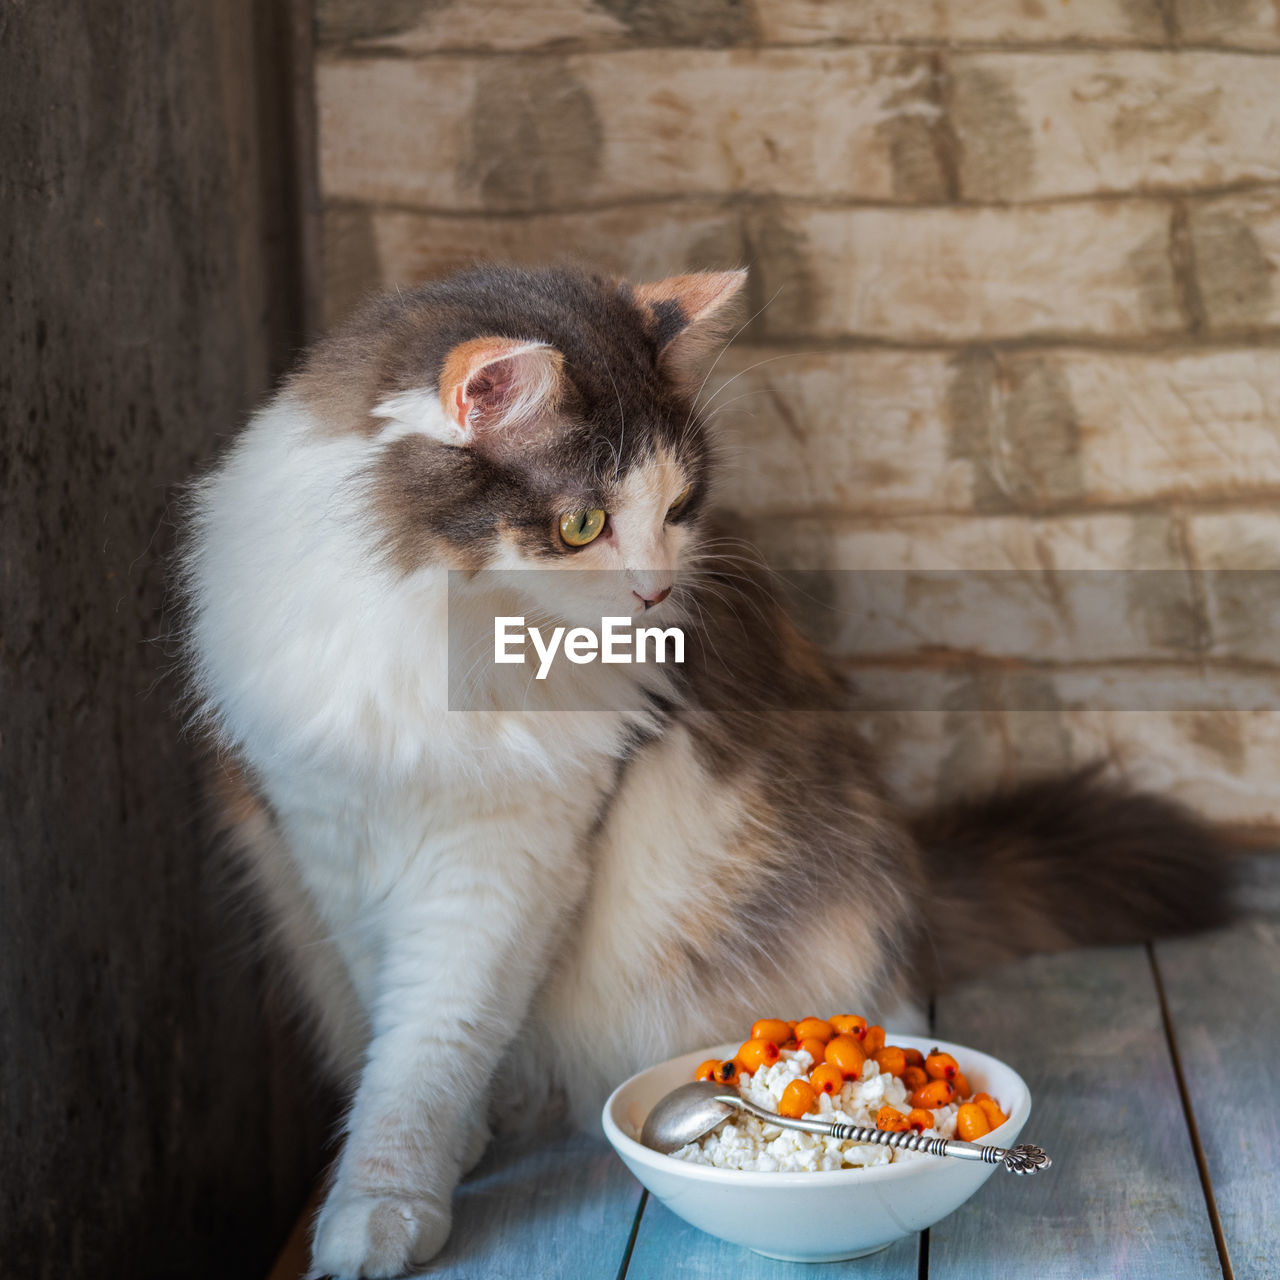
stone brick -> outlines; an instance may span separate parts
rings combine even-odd
[[[1117,52],[956,54],[951,60],[951,112],[960,148],[960,190],[967,199],[996,200],[1221,186],[1244,181],[1265,181],[1280,178],[1280,65],[1268,58],[1228,52]]]
[[[966,341],[1034,335],[1125,337],[1174,332],[1185,326],[1169,254],[1169,212],[1160,202],[1136,201],[986,209],[840,209],[795,207],[753,212],[749,219],[753,243],[759,245],[756,298],[770,301],[760,325],[769,334],[872,337],[903,341]]]
[[[1078,426],[1083,493],[1089,502],[1119,503],[1165,497],[1227,498],[1231,495],[1280,489],[1280,350],[1262,348],[1218,351],[1188,351],[1166,355],[1142,355],[1060,352],[1051,357],[1061,373]],[[1012,358],[1014,368],[1023,357]]]
[[[1211,819],[1239,827],[1273,830],[1280,828],[1280,794],[1275,786],[1275,760],[1280,757],[1280,711],[1225,708],[1164,711],[1125,711],[1060,708],[1014,711],[873,712],[860,716],[860,722],[891,785],[915,808],[1007,784],[1024,777],[1110,758],[1134,783],[1177,797]]]
[[[1280,757],[1280,713],[1269,709],[1243,710],[1227,707],[1169,712],[1113,712],[1082,710],[1067,713],[1063,718],[1077,757],[1083,762],[1106,754],[1117,760],[1138,783],[1182,801],[1211,819],[1237,826],[1280,827],[1280,794],[1275,785],[1275,760]]]
[[[798,597],[816,637],[838,654],[866,659],[892,655],[939,661],[974,655],[990,658],[1075,663],[1151,657],[1194,657],[1206,647],[1205,625],[1186,565],[1179,526],[1164,515],[1106,515],[1049,519],[944,517],[895,520],[754,522],[751,532],[772,565],[793,577]]]
[[[315,8],[317,39],[322,46],[346,44],[394,49],[403,53],[424,53],[451,50],[508,51],[626,39],[631,32],[626,22],[610,14],[606,6],[587,0],[487,0],[483,3],[442,4],[431,0],[317,0]]]
[[[454,216],[372,209],[360,205],[331,207],[325,218],[326,322],[335,323],[370,289],[423,282],[482,260],[499,260],[531,265],[559,261],[576,261],[635,280],[656,279],[686,270],[740,267],[747,257],[736,213],[712,204],[680,203],[655,212],[647,207],[537,216]]]
[[[884,351],[805,353],[745,347],[732,349],[723,357],[703,399],[721,442],[725,463],[722,502],[743,514],[796,515],[820,510],[854,512],[962,509],[971,506],[972,466],[950,455],[950,440],[942,410],[949,378],[948,359],[943,355]]]
[[[1280,666],[1280,511],[1246,509],[1196,514],[1189,518],[1189,541],[1196,562],[1205,572],[1206,605],[1214,641],[1211,653],[1216,657]]]
[[[660,196],[748,194],[906,200],[939,199],[947,192],[943,164],[930,134],[941,118],[934,65],[929,56],[909,50],[861,49],[763,52],[663,49],[531,59],[437,58],[425,60],[364,58],[323,61],[317,69],[322,180],[326,195],[442,209],[546,209]]]
[[[1097,504],[1147,503],[1164,497],[1214,498],[1280,490],[1280,353],[1266,348],[1164,354],[1119,354],[1066,350],[1008,353],[979,348],[958,353],[880,351],[790,352],[736,346],[722,359],[703,400],[716,415],[728,465],[723,497],[735,510],[748,515],[811,513],[1008,512]]]
[[[1060,0],[865,0],[856,4],[833,3],[829,0],[756,0],[762,30],[766,40],[795,43],[837,38],[870,41],[910,40],[943,44],[967,41],[1025,43],[1087,41],[1126,43],[1163,41],[1166,33],[1157,0],[1091,0],[1064,5]]]
[[[1174,0],[1181,39],[1189,43],[1260,49],[1280,49],[1280,25],[1273,0]]]
[[[1275,190],[1195,202],[1191,205],[1189,223],[1196,282],[1207,325],[1212,330],[1222,332],[1248,331],[1280,324],[1280,195]],[[1280,83],[1280,67],[1275,82]]]
[[[433,3],[429,0],[317,0],[317,34],[322,45],[351,44],[416,54],[453,50],[511,50],[620,44],[630,41],[710,46],[751,42],[806,44],[826,41],[1037,44],[1049,42],[1128,45],[1162,43],[1167,35],[1158,0],[1093,0],[1065,5],[1058,0],[864,0],[856,5],[817,0],[683,0],[489,0],[483,5]],[[1279,42],[1269,0],[1177,0],[1181,37],[1189,43],[1273,49]]]
[[[1280,351],[1270,348],[1115,354],[1065,349],[1010,353],[977,348],[956,353],[885,351],[803,352],[735,345],[709,381],[705,401],[717,412],[728,461],[726,500],[746,515],[841,510],[849,512],[1006,511],[1190,497],[1215,499],[1280,490]],[[584,262],[635,279],[657,278],[686,269],[728,267],[749,259],[733,213],[719,207],[679,204],[655,218],[647,208],[535,217],[449,217],[341,206],[326,217],[327,319],[332,324],[370,289],[421,282],[486,257],[533,264],[558,259],[569,244]]]

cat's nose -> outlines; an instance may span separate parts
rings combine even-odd
[[[633,594],[643,603],[645,610],[660,603],[670,595],[671,587],[667,586],[651,594],[643,594],[637,591],[633,591]]]

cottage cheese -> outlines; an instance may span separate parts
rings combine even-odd
[[[917,1152],[891,1149],[877,1144],[862,1144],[789,1130],[745,1114],[704,1138],[673,1153],[678,1159],[721,1168],[768,1172],[806,1172],[873,1166],[927,1157]],[[876,1062],[868,1057],[859,1080],[847,1080],[837,1095],[818,1094],[818,1111],[805,1117],[874,1128],[876,1112],[886,1103],[907,1114],[911,1109],[906,1087],[899,1078],[878,1071]],[[738,1087],[743,1096],[759,1106],[776,1112],[784,1089],[795,1079],[807,1078],[814,1064],[807,1050],[783,1051],[777,1063],[739,1079]],[[954,1137],[956,1104],[934,1110],[935,1128],[924,1131],[931,1137]]]

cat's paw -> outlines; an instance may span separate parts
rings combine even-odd
[[[451,1221],[449,1201],[399,1196],[348,1193],[338,1187],[331,1193],[318,1218],[313,1241],[312,1273],[341,1280],[391,1280],[427,1263],[440,1250],[448,1237]]]

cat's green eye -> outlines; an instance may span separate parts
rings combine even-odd
[[[606,513],[601,508],[564,514],[559,520],[559,530],[561,538],[566,545],[573,547],[585,546],[595,540],[603,530],[606,522]]]
[[[668,515],[675,513],[685,504],[691,493],[693,485],[690,483],[685,486],[668,508]]]

